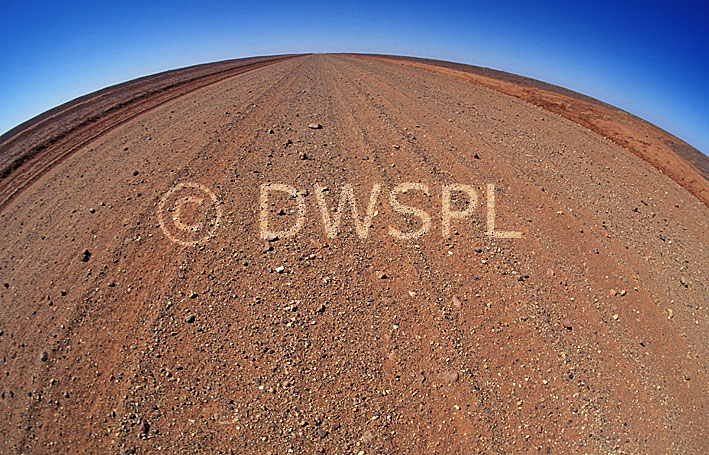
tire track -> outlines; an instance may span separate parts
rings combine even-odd
[[[34,145],[28,152],[16,157],[0,171],[0,212],[4,211],[13,198],[45,173],[69,156],[87,144],[119,126],[168,102],[223,80],[260,68],[296,57],[286,56],[271,61],[251,63],[234,69],[225,70],[166,86],[154,92],[141,93],[136,96],[111,107],[100,116],[93,116],[51,138],[43,143]]]

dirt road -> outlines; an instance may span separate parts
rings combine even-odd
[[[196,88],[131,117],[85,142],[11,195],[1,211],[0,374],[0,446],[3,453],[590,453],[703,453],[709,445],[708,399],[709,209],[697,196],[648,161],[575,121],[507,93],[445,71],[366,56],[308,55],[269,63]],[[676,155],[671,160],[698,169]]]

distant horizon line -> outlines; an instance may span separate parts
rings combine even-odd
[[[448,60],[427,56],[384,53],[337,51],[330,51],[326,52],[306,52],[245,55],[226,59],[211,60],[175,67],[168,68],[111,84],[89,92],[84,93],[55,106],[49,108],[23,121],[0,134],[0,145],[15,134],[21,131],[23,126],[32,122],[38,117],[45,115],[49,112],[75,102],[80,99],[120,85],[165,73],[225,62],[254,58],[294,56],[328,55],[378,56],[417,59],[435,62],[458,64],[508,75],[519,77],[567,91],[603,104],[609,107],[628,114],[653,126],[670,135],[704,156],[709,157],[709,150],[704,152],[676,134],[645,118],[613,103],[559,84],[546,81],[522,74],[509,71],[458,60]]]

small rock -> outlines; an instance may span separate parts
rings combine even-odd
[[[321,304],[317,307],[316,312],[320,313],[324,313],[324,312],[326,308],[324,304]]]
[[[321,129],[322,127],[323,126],[319,123],[311,123],[307,126],[311,129]]]
[[[94,214],[96,211],[93,207],[91,208],[89,208],[89,212],[92,214]]]
[[[196,292],[192,291],[191,290],[189,297],[191,299],[195,299],[199,296],[198,295]]]
[[[194,323],[195,320],[195,316],[191,314],[185,318],[185,319],[187,323]]]
[[[617,291],[615,289],[611,289],[610,291],[610,295],[612,296],[616,296],[617,295]]]
[[[623,296],[625,296],[627,292],[624,288],[623,290],[620,291],[620,295]]]
[[[376,437],[374,433],[370,430],[366,430],[361,439],[362,443],[367,444],[371,443],[375,438]]]
[[[456,371],[448,370],[450,371],[444,371],[439,374],[439,378],[444,382],[450,384],[454,383],[454,382],[458,381],[459,377],[459,373]]]
[[[322,428],[321,428],[317,430],[317,433],[318,435],[321,439],[327,437],[329,433],[328,431]]]
[[[278,236],[274,234],[269,232],[264,237],[264,239],[268,242],[274,242],[279,240],[279,238]]]
[[[144,436],[148,435],[150,429],[150,425],[145,419],[141,419],[140,432],[141,435]]]
[[[270,127],[267,131],[268,134],[275,134],[275,131],[271,128]]]
[[[474,159],[480,159],[480,157],[476,152],[474,155]]]
[[[284,272],[285,268],[283,266],[279,266],[274,270],[279,274]]]
[[[377,272],[377,275],[379,279],[387,279],[388,277],[388,275],[386,273],[382,272]]]
[[[459,308],[463,307],[462,306],[462,304],[459,298],[458,297],[454,295],[452,299],[452,303],[454,307]]]
[[[573,327],[571,322],[569,319],[565,318],[566,319],[562,319],[561,323],[563,327],[567,329],[568,330],[572,330]]]
[[[43,361],[43,362],[48,360],[48,353],[45,351],[43,351],[40,356],[40,360]]]
[[[619,319],[619,315],[617,314],[615,314],[611,317],[615,320],[618,320]]]
[[[135,176],[139,175],[139,171],[135,170],[132,172],[133,176]]]
[[[91,252],[87,249],[82,253],[81,260],[83,262],[88,262],[91,256]]]

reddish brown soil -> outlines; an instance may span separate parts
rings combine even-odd
[[[388,57],[308,55],[233,61],[148,77],[87,96],[2,136],[0,292],[0,452],[5,453],[557,453],[705,453],[709,444],[708,400],[709,212],[705,200],[707,158],[661,130],[621,111],[577,95],[467,67]],[[212,238],[190,247],[171,242],[159,225],[163,197],[179,183],[198,183],[212,190],[219,208],[192,204],[182,215],[188,225],[222,212]],[[305,224],[297,236],[268,242],[259,239],[259,186],[272,182],[299,188],[306,206]],[[361,217],[375,183],[382,187],[367,239],[358,237],[348,208],[337,238],[327,238],[319,212],[315,185],[330,187],[323,198],[333,207],[345,183],[353,185]],[[471,217],[452,220],[451,236],[441,236],[442,186],[455,183],[474,185],[480,200]],[[388,197],[393,187],[406,181],[428,185],[430,196],[414,190],[398,195],[399,202],[425,210],[432,218],[432,231],[415,240],[397,240],[388,233],[391,226],[408,233],[421,228],[421,218],[394,213]],[[296,200],[274,193],[267,214],[274,229],[295,224]],[[495,184],[497,228],[524,232],[519,240],[486,236],[487,184]],[[462,209],[466,198],[457,192],[453,209]]]
[[[51,167],[82,146],[97,138],[105,132],[153,108],[197,89],[250,70],[292,57],[287,55],[232,60],[168,71],[116,85],[73,100],[25,122],[0,137],[0,177],[2,181],[0,188],[0,208],[4,207],[14,195]]]
[[[685,142],[650,123],[619,109],[589,97],[556,86],[520,76],[490,69],[455,63],[417,58],[394,56],[374,56],[369,57],[399,62],[414,67],[428,69],[472,81],[500,92],[523,100],[575,122],[611,140],[654,166],[674,180],[707,205],[709,205],[709,158]]]

